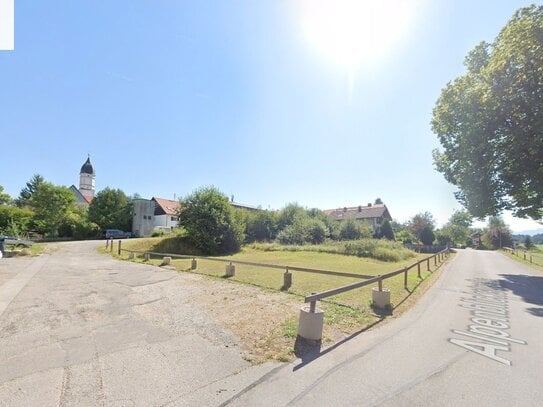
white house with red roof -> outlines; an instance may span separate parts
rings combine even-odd
[[[136,237],[150,236],[155,229],[166,231],[170,231],[178,225],[178,213],[180,206],[179,200],[177,201],[155,197],[151,199],[136,199],[132,202],[134,206],[133,213],[132,231]]]

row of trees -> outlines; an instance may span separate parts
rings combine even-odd
[[[180,224],[187,232],[187,237],[194,246],[206,253],[227,253],[237,251],[243,242],[268,241],[276,241],[283,244],[319,244],[327,240],[352,240],[364,238],[384,238],[409,243],[452,245],[471,245],[478,246],[479,242],[471,243],[471,235],[478,230],[471,228],[473,219],[467,211],[456,211],[442,228],[436,230],[436,223],[431,213],[427,212],[417,214],[404,224],[393,221],[384,220],[378,231],[373,231],[366,223],[353,220],[334,221],[322,211],[317,209],[306,209],[295,203],[288,204],[281,211],[250,211],[233,209],[227,197],[214,187],[204,187],[196,191],[181,201]],[[501,224],[495,226],[495,218],[491,218],[491,224],[483,234],[486,247],[499,247],[495,243],[494,235],[501,236],[503,245],[510,240],[510,232]]]
[[[69,188],[48,182],[40,175],[35,174],[26,184],[17,198],[13,199],[0,188],[0,234],[22,236],[35,233],[49,237],[63,237],[86,238],[99,236],[101,230],[111,228],[130,230],[132,219],[132,199],[121,190],[107,188],[97,193],[89,206],[77,204],[76,197]]]

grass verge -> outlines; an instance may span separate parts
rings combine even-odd
[[[303,302],[303,297],[313,292],[319,292],[357,282],[358,278],[334,276],[292,271],[292,286],[283,288],[283,270],[236,264],[235,277],[224,278],[226,264],[204,259],[197,259],[197,270],[190,270],[191,259],[173,259],[171,265],[180,271],[204,275],[223,285],[225,293],[231,291],[234,285],[224,283],[240,283],[260,293],[239,292],[237,297],[253,295],[259,298],[254,301],[245,301],[225,295],[215,306],[213,313],[236,309],[236,319],[224,318],[225,327],[236,333],[248,347],[251,361],[260,362],[267,359],[288,360],[293,357],[293,344],[297,331],[298,311]],[[415,254],[410,259],[394,262],[388,262],[339,254],[314,251],[264,251],[248,245],[235,255],[220,257],[225,260],[244,261],[338,271],[370,276],[382,275],[412,264],[429,255]],[[350,291],[327,299],[318,303],[325,313],[325,327],[322,337],[325,343],[336,342],[391,316],[376,314],[371,306],[371,286]],[[391,300],[395,316],[406,310],[430,284],[432,275],[437,268],[432,260],[428,271],[426,262],[422,264],[419,279],[416,266],[408,272],[407,286],[404,288],[404,276],[401,274],[385,281],[383,285],[391,291]],[[160,238],[123,240],[122,248],[137,251],[155,251],[162,244]],[[133,261],[160,266],[163,258],[153,258],[147,261],[137,256]],[[117,255],[116,243],[112,255],[127,261],[128,252]],[[267,323],[255,323],[255,318],[262,318]],[[106,253],[105,245],[98,250]],[[273,297],[273,301],[268,301],[265,297]],[[273,312],[280,306],[281,312]],[[243,312],[237,311],[242,306]]]

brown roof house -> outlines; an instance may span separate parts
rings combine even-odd
[[[366,221],[368,225],[372,227],[374,231],[378,232],[384,219],[393,220],[385,204],[374,204],[368,203],[366,206],[346,207],[335,209],[323,210],[332,219],[338,221],[349,219]]]
[[[155,197],[151,199],[135,199],[134,204],[132,230],[136,237],[150,236],[155,229],[163,231],[170,231],[178,225],[178,211],[180,207],[179,201],[177,201]]]

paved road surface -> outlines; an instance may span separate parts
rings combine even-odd
[[[42,406],[95,405],[118,406],[190,405],[281,406],[375,405],[396,406],[436,405],[467,406],[541,406],[543,398],[543,274],[512,261],[498,253],[463,250],[445,267],[436,283],[413,309],[401,317],[377,329],[362,333],[322,353],[319,357],[286,364],[267,364],[252,368],[241,358],[236,338],[219,330],[209,315],[191,303],[190,298],[198,288],[193,275],[178,275],[148,266],[118,262],[93,253],[88,247],[94,243],[65,244],[57,254],[29,260],[3,259],[0,263],[0,314],[0,405]]]

